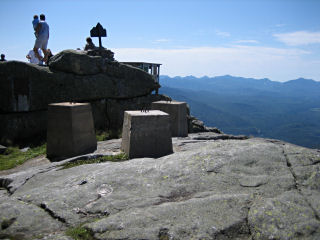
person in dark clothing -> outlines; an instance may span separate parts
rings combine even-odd
[[[4,54],[1,54],[1,58],[0,61],[6,61],[5,56]]]
[[[92,39],[89,37],[85,39],[87,40],[86,41],[87,43],[84,48],[85,51],[90,50],[92,50],[96,48],[93,42],[92,43]]]
[[[47,48],[47,55],[48,53],[47,58],[47,65],[49,62],[50,58],[54,56],[49,48],[48,50]]]

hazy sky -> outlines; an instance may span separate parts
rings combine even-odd
[[[161,74],[172,76],[185,76],[190,75],[199,76],[218,76],[227,74],[244,77],[267,78],[277,81],[286,81],[302,77],[320,81],[320,0],[163,0],[40,0],[0,0],[1,28],[0,52],[5,53],[8,60],[26,60],[25,56],[33,47],[35,38],[31,22],[34,14],[45,13],[50,30],[49,48],[55,53],[67,49],[83,48],[85,44],[85,38],[89,35],[90,29],[100,22],[107,30],[108,37],[102,39],[103,45],[114,52],[117,61],[144,61],[162,63]],[[98,45],[98,39],[94,38],[94,43]]]

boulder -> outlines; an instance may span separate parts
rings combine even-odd
[[[65,50],[57,54],[50,58],[49,67],[59,71],[68,72],[80,75],[92,75],[97,74],[103,72],[107,72],[107,62],[114,61],[113,54],[110,50],[104,49],[99,50],[98,48],[94,50],[85,51],[77,50]]]
[[[187,115],[188,125],[188,132],[191,133],[205,132],[209,132],[222,133],[218,128],[213,127],[209,127],[205,126],[204,122],[191,115]]]
[[[1,235],[10,239],[19,234],[20,239],[54,239],[51,234],[55,233],[58,239],[65,239],[65,228],[82,226],[92,235],[92,239],[211,239],[227,239],[248,240],[252,239],[303,240],[311,240],[320,239],[320,173],[320,150],[309,149],[270,139],[246,138],[233,139],[218,133],[207,132],[190,134],[185,138],[173,138],[174,153],[160,158],[137,158],[126,161],[84,165],[67,169],[61,170],[58,163],[51,163],[5,176],[1,176],[0,181],[8,192],[0,191],[0,213]],[[121,141],[113,141],[99,142],[98,150],[94,154],[101,156],[106,147],[118,154]],[[30,224],[31,220],[37,222],[41,218],[41,224]],[[76,161],[75,158],[64,161]]]
[[[111,50],[101,47],[103,48],[96,47],[95,49],[91,49],[87,50],[87,54],[91,56],[100,56],[104,58],[109,61],[114,61],[114,54]]]
[[[0,93],[0,112],[5,113],[37,111],[47,109],[47,105],[51,103],[64,102],[74,102],[89,101],[108,98],[115,99],[128,99],[147,95],[159,87],[151,75],[140,69],[113,61],[108,61],[100,56],[90,56],[83,52],[79,52],[71,50],[65,50],[52,57],[48,67],[40,66],[33,64],[16,61],[0,62],[0,82],[1,86]]]
[[[87,55],[85,51],[65,50],[53,56],[50,60],[49,65],[50,69],[80,75],[92,75],[107,71],[106,70],[106,66],[105,59],[99,56],[91,56]]]

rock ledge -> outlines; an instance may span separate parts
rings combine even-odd
[[[300,147],[279,141],[255,138],[245,139],[219,138],[220,133],[210,133],[191,134],[186,138],[173,138],[174,153],[157,159],[147,158],[134,159],[116,163],[112,162],[84,165],[59,171],[59,163],[45,164],[1,177],[2,184],[6,181],[6,190],[0,191],[0,216],[2,229],[0,235],[8,238],[17,236],[21,239],[30,239],[34,235],[38,239],[69,239],[64,232],[70,226],[82,225],[93,233],[95,239],[236,239],[240,240],[259,239],[320,239],[320,172],[320,151]],[[121,139],[103,142],[99,142],[96,154],[113,154],[118,153]]]

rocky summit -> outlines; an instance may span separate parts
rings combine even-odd
[[[118,153],[122,139],[99,142],[97,151],[93,154],[53,163],[44,160],[42,165],[20,168],[21,171],[1,172],[0,183],[3,188],[0,192],[0,239],[72,239],[67,233],[69,229],[77,226],[88,231],[93,239],[158,239],[222,239],[253,240],[268,239],[287,240],[292,239],[315,240],[320,238],[320,150],[309,149],[275,140],[232,136],[220,133],[209,132],[191,134],[184,138],[173,138],[174,153],[160,158],[140,158],[119,162],[108,162],[97,164],[83,165],[63,170],[60,165],[68,161]]]
[[[0,82],[2,86],[0,90],[0,111],[10,113],[32,111],[37,111],[47,109],[47,105],[51,103],[71,101],[89,101],[109,98],[114,99],[132,98],[147,95],[159,87],[152,76],[140,69],[114,61],[110,61],[100,56],[88,56],[86,51],[65,50],[50,58],[49,67],[16,61],[9,61],[0,63]]]

